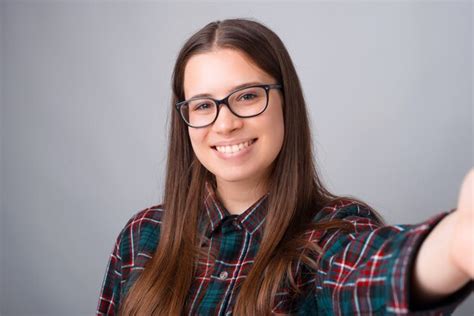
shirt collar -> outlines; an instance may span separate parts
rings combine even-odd
[[[217,229],[223,220],[227,217],[232,215],[223,205],[217,196],[213,185],[207,181],[205,185],[204,206],[204,212],[208,215],[204,217],[207,222],[205,231],[205,235],[209,238],[213,232]],[[262,233],[267,209],[268,193],[259,199],[246,210],[242,213],[238,215],[235,219],[247,232],[256,237],[260,237]]]

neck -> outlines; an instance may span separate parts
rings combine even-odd
[[[232,182],[216,179],[217,187],[217,195],[230,214],[240,214],[245,211],[266,193],[267,187],[266,183],[262,181],[252,181]]]

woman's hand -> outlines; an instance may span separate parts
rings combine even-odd
[[[471,169],[465,177],[460,190],[457,209],[453,214],[454,219],[453,222],[454,227],[453,234],[451,241],[450,255],[454,265],[455,265],[464,273],[474,280],[474,210],[473,206],[474,192],[474,169]]]
[[[448,215],[438,223],[422,243],[415,261],[414,272],[412,276],[413,295],[421,305],[428,305],[453,293],[459,289],[474,277],[474,224],[473,193],[474,171],[472,168],[465,177],[460,191],[457,210]]]

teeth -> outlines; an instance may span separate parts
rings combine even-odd
[[[233,153],[238,152],[243,149],[247,147],[253,143],[253,141],[248,141],[239,144],[223,146],[216,146],[217,151],[224,153]]]

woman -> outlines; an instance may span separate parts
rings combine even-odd
[[[304,99],[297,75],[287,51],[278,36],[261,24],[250,20],[232,19],[208,24],[189,39],[179,53],[173,73],[173,102],[164,203],[138,212],[131,218],[117,238],[102,287],[97,315],[166,315],[195,314],[201,315],[334,314],[406,314],[416,310],[450,313],[471,291],[474,272],[472,257],[472,193],[473,171],[466,177],[461,191],[458,210],[439,215],[419,225],[385,226],[376,212],[364,203],[353,198],[337,197],[326,190],[319,178],[313,163],[310,132]]]

